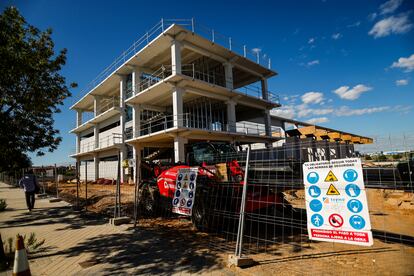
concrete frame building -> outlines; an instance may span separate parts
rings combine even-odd
[[[270,110],[280,106],[278,97],[268,90],[267,80],[277,74],[270,67],[270,59],[264,59],[262,53],[249,51],[245,46],[239,47],[229,38],[224,39],[212,30],[208,30],[208,38],[196,33],[194,20],[167,21],[162,20],[134,44],[93,82],[89,91],[71,107],[76,113],[76,127],[70,131],[76,135],[76,153],[70,156],[79,161],[89,161],[86,169],[79,171],[83,180],[88,173],[88,179],[93,180],[100,178],[116,178],[118,158],[124,162],[134,160],[129,164],[138,164],[143,156],[152,151],[147,149],[174,148],[174,162],[185,162],[185,144],[200,140],[227,141],[234,143],[262,143],[270,146],[281,137],[280,126],[271,126]],[[134,170],[122,170],[121,182],[134,180]],[[84,119],[87,114],[90,119]]]
[[[279,97],[268,90],[268,79],[278,74],[271,69],[270,59],[259,51],[248,50],[246,46],[237,44],[229,37],[225,37],[210,29],[195,24],[193,20],[162,20],[132,45],[93,81],[85,95],[71,107],[76,113],[76,127],[70,131],[76,135],[76,151],[71,157],[87,164],[80,171],[80,179],[96,180],[100,178],[116,179],[118,172],[118,161],[128,164],[129,169],[123,169],[120,176],[121,182],[134,181],[135,174],[142,158],[153,157],[162,149],[173,149],[173,162],[185,162],[185,144],[200,141],[225,141],[238,144],[255,143],[257,148],[279,146],[286,142],[307,140],[312,142],[303,149],[313,155],[322,153],[328,158],[349,157],[353,150],[353,144],[364,143],[372,143],[372,139],[270,115],[270,111],[280,106]],[[344,153],[334,149],[327,142],[350,145]],[[330,151],[317,147],[314,141],[323,141]],[[293,130],[286,130],[287,123],[295,126]]]

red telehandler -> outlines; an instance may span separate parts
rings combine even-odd
[[[218,224],[228,223],[229,219],[236,220],[239,212],[244,182],[244,167],[239,164],[246,161],[246,151],[237,151],[230,143],[218,142],[199,142],[186,146],[186,160],[185,164],[163,165],[158,165],[153,162],[144,162],[142,166],[142,173],[143,179],[140,185],[140,210],[147,216],[171,213],[172,201],[174,196],[178,171],[183,168],[198,168],[196,195],[192,212],[192,223],[200,230],[206,231],[219,226]],[[255,186],[248,184],[246,208],[245,212],[265,212],[269,214],[273,212],[282,212],[281,208],[292,207],[284,201],[282,192],[278,193],[264,185]]]

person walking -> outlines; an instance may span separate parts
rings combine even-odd
[[[20,188],[23,188],[25,193],[27,209],[28,208],[30,212],[34,208],[35,200],[35,193],[39,191],[40,190],[37,179],[33,172],[33,170],[30,170],[20,179],[19,184]]]

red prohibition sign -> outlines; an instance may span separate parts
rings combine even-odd
[[[329,217],[329,221],[330,225],[337,228],[342,226],[344,221],[343,220],[342,216],[338,214],[331,214]]]

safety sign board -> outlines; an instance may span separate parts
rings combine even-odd
[[[197,168],[183,168],[178,170],[177,174],[176,185],[174,196],[172,203],[173,207],[171,212],[177,213],[183,215],[192,216],[192,209],[194,205],[195,196],[196,190],[196,182],[198,170]]]
[[[372,245],[373,241],[367,201],[363,178],[362,166],[360,158],[349,158],[345,159],[338,159],[326,161],[307,162],[303,164],[303,174],[305,186],[305,192],[308,227],[308,233],[311,240],[325,241],[345,243],[368,246]]]

